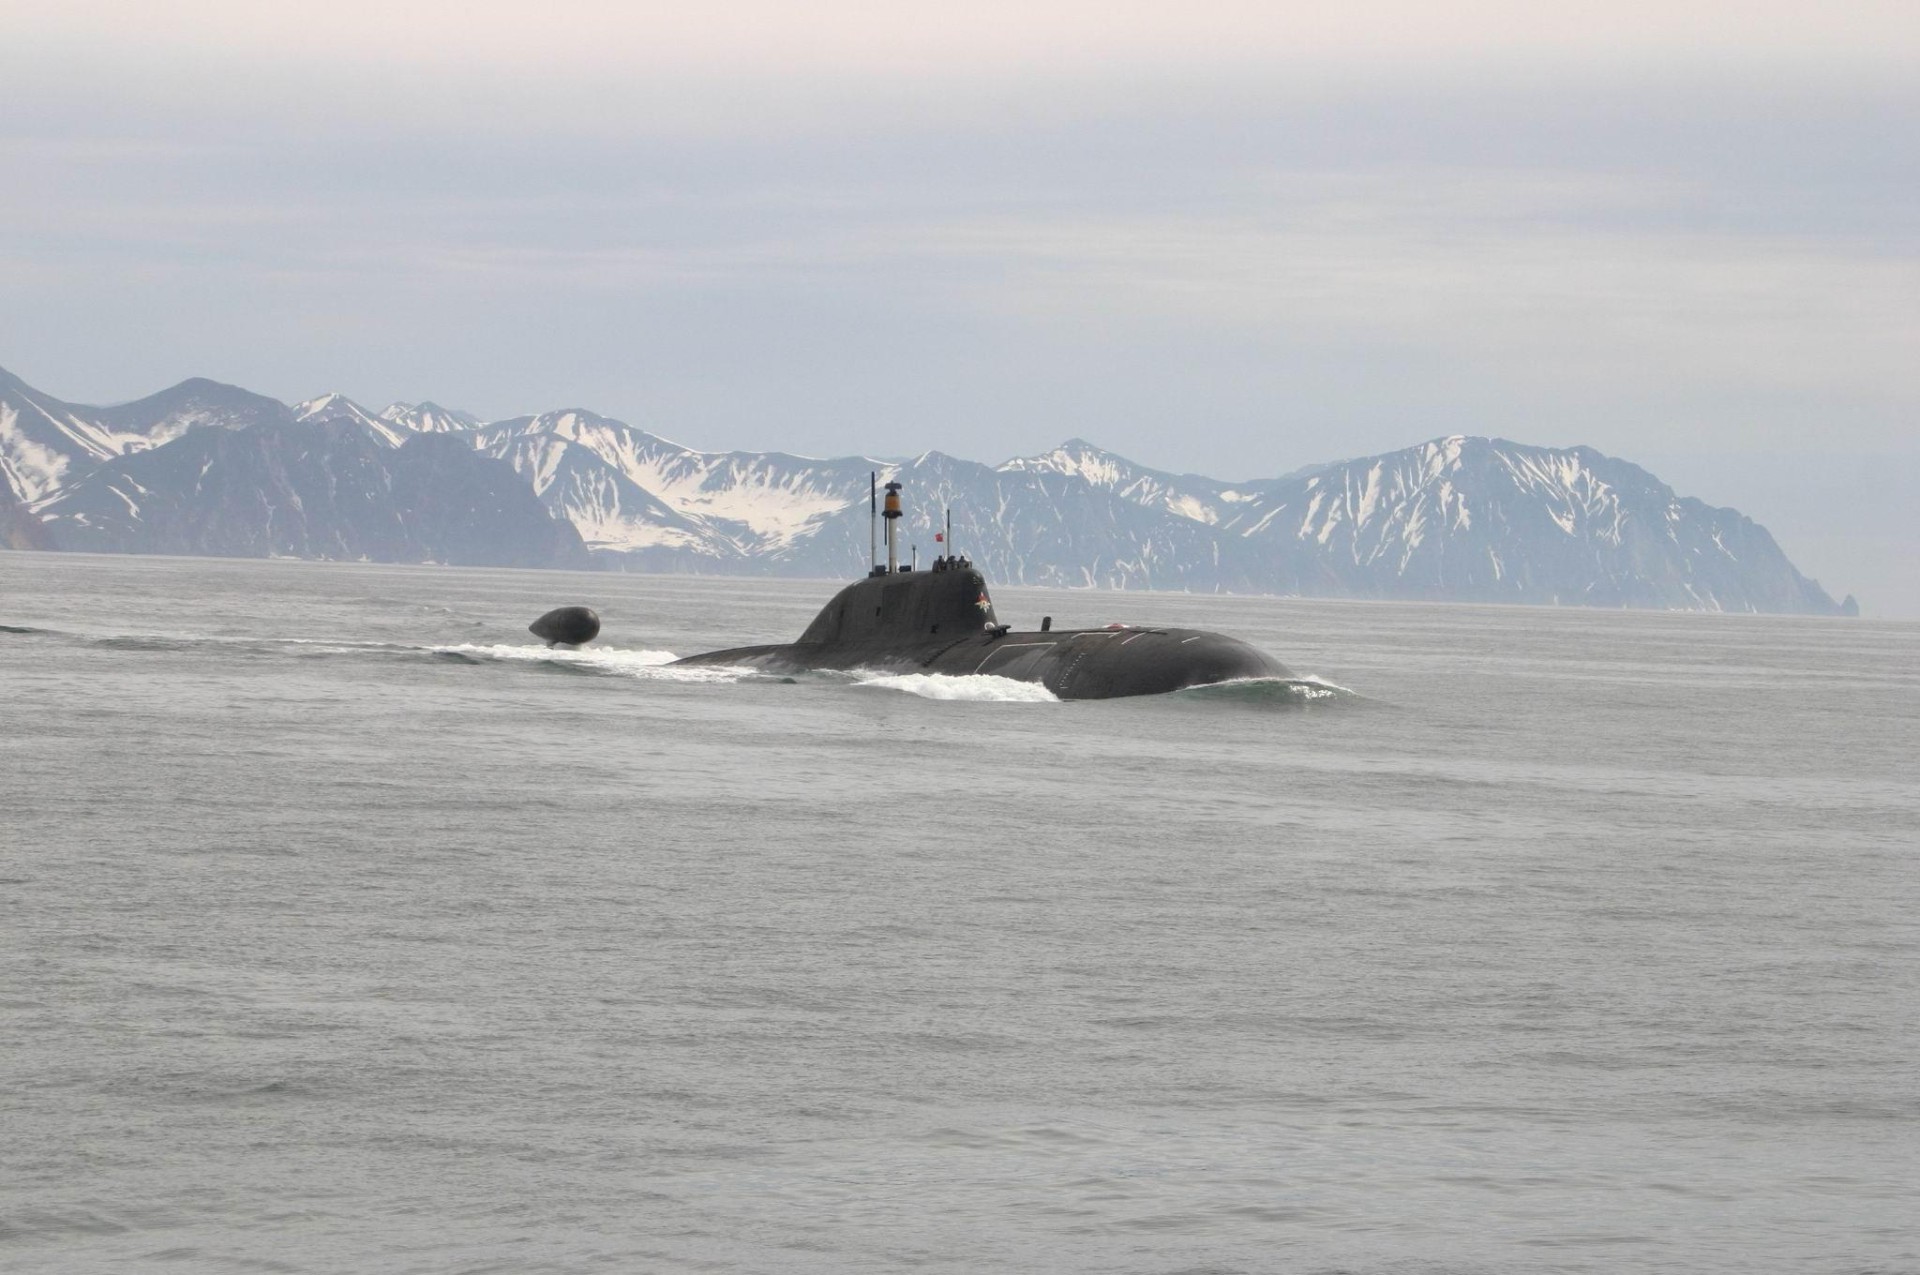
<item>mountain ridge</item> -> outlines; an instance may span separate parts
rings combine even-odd
[[[36,389],[0,367],[0,483],[18,501],[30,505],[99,464],[129,453],[164,445],[194,429],[205,427],[241,428],[292,421],[292,410],[277,401],[225,383],[195,377],[131,402],[107,406],[73,405]]]
[[[455,507],[494,509],[540,547],[532,564],[469,517],[466,533],[515,566],[591,562],[613,570],[845,577],[867,570],[869,475],[909,485],[904,557],[957,548],[1005,583],[1249,593],[1837,614],[1848,610],[1794,568],[1766,529],[1743,514],[1680,495],[1643,468],[1585,446],[1547,447],[1458,433],[1376,455],[1306,466],[1273,478],[1234,482],[1149,468],[1076,435],[1049,451],[989,465],[930,451],[909,459],[811,458],[780,452],[700,451],[580,407],[490,421],[422,399],[373,412],[339,392],[291,405],[198,377],[129,404],[97,409],[58,401],[0,369],[0,464],[14,508],[9,540],[128,551],[213,552],[205,544],[258,546],[280,500],[307,508],[301,491],[331,464],[390,497],[401,470],[436,474],[405,489],[453,526]],[[410,537],[393,529],[395,510],[377,502],[333,507],[280,553],[417,555],[403,560],[451,561],[451,531]],[[259,488],[210,496],[190,464],[129,459],[225,457]],[[327,442],[219,449],[195,439],[209,429],[275,435],[324,425]],[[937,510],[956,510],[956,546],[935,542]],[[232,506],[191,519],[195,499]],[[452,463],[448,446],[469,450],[478,467]],[[438,468],[422,465],[419,444],[429,438]],[[168,510],[165,534],[149,523],[154,510]],[[500,484],[509,481],[529,499],[508,498]],[[407,453],[398,470],[378,457]],[[572,533],[554,540],[548,522]]]
[[[249,430],[196,430],[168,445],[115,457],[34,509],[57,548],[102,552],[182,554],[542,567],[586,567],[589,555],[571,525],[554,521],[509,468],[444,435],[419,434],[390,449],[346,419],[320,419]]]

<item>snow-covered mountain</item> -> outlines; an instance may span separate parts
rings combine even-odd
[[[1009,460],[999,467],[1002,472],[1051,473],[1078,478],[1134,504],[1157,509],[1212,526],[1229,526],[1247,521],[1247,514],[1275,489],[1330,467],[1326,465],[1308,466],[1278,478],[1232,483],[1192,474],[1175,474],[1147,468],[1076,437],[1045,454]]]
[[[195,378],[131,403],[103,407],[67,403],[30,386],[0,368],[0,480],[17,499],[30,503],[52,494],[66,482],[115,457],[163,445],[193,429],[207,427],[235,429],[291,419],[288,407],[275,400],[203,378]]]
[[[555,515],[571,522],[604,565],[623,568],[841,577],[863,573],[868,566],[870,481],[903,480],[910,492],[902,540],[928,560],[943,550],[933,538],[940,509],[956,509],[956,539],[996,580],[1064,585],[1257,591],[1271,572],[1257,572],[1235,545],[1222,552],[1210,534],[1069,475],[1042,469],[994,468],[932,452],[905,463],[861,458],[817,460],[780,453],[703,453],[592,412],[573,409],[487,425],[474,434],[478,447],[514,465]]]
[[[37,526],[13,526],[8,539],[24,544],[47,532],[59,546],[178,552],[270,552],[431,556],[440,561],[523,561],[472,512],[489,507],[541,546],[536,561],[574,561],[566,544],[548,545],[542,527],[563,523],[603,568],[851,578],[868,568],[870,479],[907,485],[904,554],[934,558],[940,511],[954,510],[955,546],[1006,583],[1280,594],[1828,613],[1843,609],[1795,570],[1766,531],[1738,512],[1680,496],[1643,469],[1583,447],[1551,448],[1459,435],[1386,454],[1314,466],[1270,479],[1235,482],[1150,469],[1080,439],[993,467],[932,452],[905,461],[697,451],[589,410],[569,409],[487,423],[429,402],[393,404],[377,415],[338,393],[287,407],[230,386],[194,380],[122,408],[85,408],[57,401],[0,372],[0,467]],[[436,513],[441,529],[424,538],[391,531],[398,491]],[[276,435],[245,447],[211,445],[202,427],[223,425]],[[533,524],[495,489],[502,478],[537,500]],[[317,499],[317,524],[275,540],[256,524],[304,520]],[[461,557],[455,528],[489,546],[477,558]],[[355,531],[355,490],[373,525]],[[479,469],[451,464],[456,451],[472,456]],[[405,463],[379,459],[397,447]]]
[[[509,464],[532,488],[552,516],[575,527],[590,548],[603,555],[619,555],[622,565],[664,570],[719,569],[723,564],[736,565],[741,556],[730,540],[703,522],[680,514],[590,447],[553,433],[506,431],[483,440],[482,451]]]
[[[1269,591],[1262,581],[1279,573],[1262,573],[1238,545],[1226,542],[1200,522],[1134,504],[1075,476],[1051,472],[991,467],[933,452],[900,464],[863,463],[884,482],[894,478],[905,484],[905,514],[898,529],[904,558],[916,547],[923,562],[945,548],[934,540],[945,508],[953,508],[955,548],[980,564],[991,579],[1014,584],[1252,592]],[[862,473],[856,495],[814,533],[771,552],[760,568],[787,574],[846,576],[864,572],[870,543],[866,475]],[[1288,580],[1286,591],[1299,592],[1300,580]]]
[[[998,467],[1002,473],[1054,474],[1079,479],[1097,489],[1109,492],[1122,500],[1148,508],[1157,509],[1209,525],[1221,523],[1223,509],[1237,503],[1243,495],[1230,484],[1196,475],[1175,475],[1146,468],[1076,437],[1040,456],[1013,459]]]
[[[1265,486],[1220,523],[1223,533],[1241,538],[1263,559],[1312,546],[1336,582],[1330,592],[1358,596],[1744,611],[1832,611],[1836,606],[1818,586],[1799,575],[1765,530],[1737,512],[1679,496],[1644,469],[1584,447],[1544,448],[1488,438],[1452,436],[1388,454],[1337,463]]]
[[[387,446],[398,447],[413,433],[405,424],[381,414],[375,414],[341,393],[330,392],[295,404],[292,410],[296,420],[306,423],[341,422],[359,428]]]
[[[590,411],[571,409],[494,423],[474,432],[475,445],[514,464],[557,515],[574,522],[590,545],[604,554],[639,554],[645,566],[672,566],[657,550],[683,552],[711,567],[727,562],[742,567],[755,555],[774,553],[815,536],[827,520],[857,499],[864,506],[872,462],[865,460],[816,461],[775,453],[701,453]]]
[[[478,428],[483,422],[469,413],[443,407],[430,401],[415,403],[395,402],[376,414],[340,392],[330,392],[294,405],[292,411],[295,419],[302,421],[343,421],[359,427],[386,445],[399,447],[411,436],[422,433],[463,433]]]
[[[479,418],[462,411],[446,408],[432,402],[424,400],[414,404],[395,402],[379,413],[380,418],[398,425],[414,433],[445,433],[475,429],[483,423]]]
[[[398,449],[385,446],[349,419],[320,419],[241,431],[197,430],[163,446],[106,461],[35,507],[43,526],[60,548],[105,552],[261,556],[538,567],[585,567],[588,555],[571,525],[552,519],[509,468],[444,435],[416,435]]]

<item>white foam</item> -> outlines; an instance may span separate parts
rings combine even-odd
[[[934,700],[1013,703],[1057,703],[1059,699],[1042,685],[989,675],[879,674],[858,674],[857,685],[900,691]]]
[[[1296,682],[1318,688],[1323,688],[1327,693],[1359,697],[1359,692],[1332,682],[1316,675],[1306,674],[1294,679]]]
[[[754,674],[754,670],[736,667],[670,667],[678,655],[670,651],[625,649],[601,647],[574,649],[525,644],[521,645],[496,644],[490,645],[458,644],[429,648],[434,651],[492,660],[566,664],[644,679],[691,682],[715,682],[736,681]]]
[[[1270,702],[1276,698],[1290,702],[1332,700],[1344,697],[1358,699],[1362,697],[1349,689],[1318,677],[1261,677],[1236,679],[1187,687],[1175,694],[1202,700],[1247,700]]]

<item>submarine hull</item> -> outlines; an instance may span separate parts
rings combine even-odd
[[[917,651],[831,649],[798,643],[736,649],[689,656],[679,664],[737,664],[777,672],[865,669],[874,672],[931,672],[955,678],[980,674],[1040,684],[1062,699],[1115,699],[1124,695],[1153,695],[1250,678],[1290,678],[1292,672],[1272,656],[1237,639],[1188,628],[1095,628],[1054,632],[1007,632],[997,638],[986,634]]]
[[[1015,632],[943,653],[926,666],[927,671],[956,675],[983,674],[1039,683],[1062,699],[1089,699],[1167,693],[1197,686],[1244,679],[1291,677],[1289,669],[1249,644],[1224,635],[1199,630],[1130,628],[1050,632]]]
[[[1200,630],[1115,626],[1100,629],[1016,631],[998,622],[983,575],[964,559],[944,558],[927,571],[880,570],[845,587],[830,600],[796,642],[717,651],[681,659],[680,665],[739,665],[779,672],[825,670],[994,676],[1039,684],[1063,699],[1092,699],[1157,694],[1234,680],[1293,676],[1280,662],[1238,639]]]
[[[1165,693],[1234,680],[1293,677],[1284,664],[1244,642],[1218,633],[1185,629],[1112,628],[1108,629],[979,633],[956,640],[915,644],[910,650],[897,645],[836,646],[811,642],[739,648],[693,656],[676,662],[683,665],[735,665],[779,672],[868,670],[889,673],[929,673],[951,676],[990,675],[1039,684],[1062,699],[1094,699]]]

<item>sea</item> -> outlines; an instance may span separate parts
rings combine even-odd
[[[672,655],[795,637],[835,586],[826,582],[0,552],[0,1269],[9,1272],[1315,1272],[1920,1271],[1920,623],[996,588],[997,612],[1015,625],[1177,624],[1226,631],[1278,656],[1299,678],[1128,700],[1065,703],[1004,680],[671,669]],[[546,650],[525,625],[565,603],[597,607],[605,632],[586,650]]]

